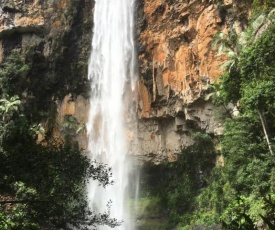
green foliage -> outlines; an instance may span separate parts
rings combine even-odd
[[[67,129],[71,130],[76,131],[76,130],[78,126],[78,122],[76,118],[72,115],[65,115],[64,118],[62,125],[65,129]]]
[[[21,100],[20,102],[18,95],[7,98],[0,99],[0,114],[2,115],[2,119],[5,124],[11,117],[12,117],[14,113],[18,112],[19,108],[20,104],[21,106]]]
[[[5,94],[9,95],[13,95],[22,93],[22,89],[24,89],[23,84],[26,84],[26,76],[29,70],[29,66],[24,63],[24,61],[17,50],[13,50],[12,54],[1,64],[0,69],[0,81],[1,87],[0,94],[5,95]]]
[[[110,170],[107,166],[90,161],[78,148],[71,146],[70,142],[62,143],[49,139],[42,143],[37,143],[37,134],[46,132],[38,121],[37,114],[41,113],[37,106],[37,100],[43,96],[43,91],[36,99],[37,91],[32,91],[32,86],[29,85],[29,69],[19,52],[15,50],[0,66],[0,82],[1,86],[0,93],[0,124],[0,229],[15,230],[65,229],[89,229],[97,225],[107,225],[112,228],[120,224],[117,220],[110,218],[109,211],[110,204],[106,204],[106,213],[96,213],[89,209],[85,188],[90,179],[98,180],[101,186],[106,186],[112,183]],[[65,123],[65,129],[74,130],[81,124],[75,122],[74,117],[68,117]],[[49,119],[54,119],[54,114]],[[53,107],[53,111],[57,110]]]
[[[67,129],[69,131],[73,131],[74,135],[76,133],[85,132],[86,130],[86,126],[85,122],[80,122],[72,115],[66,115],[65,114],[64,119],[62,124],[63,128]]]
[[[222,54],[227,56],[228,60],[222,64],[221,68],[227,70],[221,77],[221,82],[216,82],[213,88],[216,93],[216,96],[213,101],[219,105],[230,102],[236,103],[240,97],[240,91],[239,87],[241,82],[240,79],[239,69],[238,65],[239,61],[239,54],[241,49],[243,45],[241,42],[234,29],[232,29],[227,35],[219,31],[215,36],[212,43],[213,47],[217,49],[218,55],[222,55]]]
[[[245,49],[242,53],[240,64],[240,69],[242,81],[241,88],[242,96],[241,100],[241,104],[244,108],[246,112],[260,111],[267,116],[274,114],[275,110],[274,98],[275,96],[273,87],[275,83],[275,59],[274,61],[275,53],[275,25],[270,25],[269,27],[256,42],[249,47]]]
[[[225,103],[231,102],[235,103],[239,100],[241,96],[240,87],[241,82],[240,79],[240,74],[239,74],[237,69],[235,67],[233,68],[232,68],[230,72],[226,72],[222,74],[221,79],[221,93],[220,91],[221,96],[221,100]]]
[[[252,2],[252,6],[253,10],[257,12],[260,11],[267,10],[271,9],[275,7],[275,4],[273,0],[253,0]]]
[[[201,193],[197,198],[197,207],[191,218],[191,226],[199,225],[212,226],[219,223],[220,218],[223,220],[223,225],[225,229],[251,229],[255,222],[261,222],[260,215],[267,216],[267,208],[264,208],[264,197],[273,191],[271,183],[273,175],[274,162],[272,158],[269,154],[261,130],[260,124],[256,118],[246,117],[240,117],[233,120],[228,120],[226,124],[224,137],[221,144],[224,161],[224,166],[217,166],[211,173],[211,177],[209,181],[209,186],[203,189]]]
[[[21,99],[22,104],[24,104],[25,111],[25,115],[29,117],[37,122],[41,119],[41,115],[45,112],[42,110],[41,106],[46,104],[44,100],[45,100],[46,96],[44,94],[47,90],[48,83],[46,84],[43,79],[39,79],[41,76],[36,76],[37,79],[31,79],[30,74],[33,69],[32,68],[31,63],[27,63],[27,58],[15,49],[11,53],[4,61],[0,66],[0,81],[1,87],[0,91],[1,101],[2,106],[8,106],[8,100],[11,103],[15,96],[18,95],[17,100]],[[40,88],[37,83],[38,81],[44,88]],[[7,100],[6,102],[3,100]]]
[[[103,186],[111,183],[110,178],[111,171],[105,165],[95,164],[91,164],[90,160],[80,153],[80,151],[65,145],[58,145],[54,143],[41,144],[37,144],[33,138],[33,132],[30,131],[29,126],[25,117],[22,115],[6,124],[4,132],[1,136],[0,167],[0,187],[1,191],[10,194],[10,198],[16,203],[12,205],[12,209],[1,215],[9,219],[11,224],[8,229],[41,229],[44,224],[57,228],[69,228],[68,225],[74,226],[80,229],[96,223],[103,223],[111,225],[116,225],[115,220],[109,218],[108,212],[101,215],[92,212],[87,209],[87,202],[85,192],[85,187],[89,178],[98,179]]]
[[[195,200],[196,206],[190,216],[190,220],[188,226],[182,221],[178,229],[191,229],[195,226],[205,226],[213,230],[220,221],[224,229],[239,229],[250,230],[259,228],[255,224],[265,224],[267,229],[274,229],[275,224],[274,179],[274,160],[273,152],[275,136],[275,95],[274,91],[275,79],[275,39],[274,10],[269,8],[274,3],[270,1],[264,1],[264,11],[259,12],[253,19],[248,29],[238,37],[230,37],[230,32],[227,37],[223,34],[218,34],[215,43],[220,53],[227,54],[230,60],[223,65],[226,71],[221,77],[221,82],[211,86],[212,91],[204,99],[211,99],[218,104],[225,104],[232,103],[238,106],[241,115],[226,121],[224,135],[220,142],[223,165],[217,165],[211,172],[207,187],[203,188]]]
[[[166,228],[173,228],[181,222],[185,224],[189,223],[190,219],[188,214],[194,210],[196,191],[208,184],[207,180],[209,173],[214,165],[213,160],[215,157],[215,152],[213,146],[212,139],[209,135],[201,133],[194,133],[193,136],[196,144],[185,149],[176,162],[169,162],[158,165],[149,165],[144,167],[142,180],[144,187],[140,190],[149,192],[149,196],[157,197],[159,214],[161,216],[169,220],[166,224]],[[142,196],[148,196],[147,192]]]
[[[166,229],[166,221],[167,221],[163,216],[163,211],[161,207],[160,206],[160,198],[156,196],[151,196],[147,194],[147,195],[140,198],[131,202],[131,206],[130,210],[134,210],[133,216],[135,216],[138,221],[138,222],[135,227],[139,230],[146,230],[155,229],[162,230]]]
[[[259,39],[253,44],[247,48],[242,51],[240,62],[241,72],[243,79],[252,80],[267,77],[274,74],[274,56],[275,52],[274,43],[275,39],[274,37],[275,29],[275,25],[270,25],[267,30],[265,30]]]
[[[272,20],[270,14],[259,15],[249,28],[249,33],[253,36],[241,47],[236,49],[229,46],[230,50],[234,50],[238,56],[232,56],[234,60],[230,64],[225,66],[226,71],[221,78],[221,83],[219,87],[216,86],[213,95],[218,95],[220,99],[223,103],[233,102],[235,104],[239,103],[240,115],[236,118],[230,119],[226,122],[224,135],[221,141],[221,150],[224,161],[224,167],[216,166],[212,172],[208,187],[202,190],[201,194],[197,198],[197,207],[191,218],[191,226],[199,225],[210,226],[214,226],[220,219],[224,229],[257,229],[255,223],[266,223],[272,229],[275,221],[274,204],[273,200],[274,194],[274,159],[268,147],[272,148],[275,134],[275,109],[275,95],[274,91],[275,79],[275,27],[272,23],[261,33],[257,30],[268,20]],[[271,140],[270,146],[267,139]]]

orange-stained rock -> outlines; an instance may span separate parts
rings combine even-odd
[[[173,91],[176,95],[180,94],[184,103],[189,104],[200,97],[203,89],[206,89],[208,84],[217,80],[222,72],[220,65],[225,60],[225,56],[218,56],[216,52],[211,45],[213,38],[220,28],[221,18],[220,19],[217,5],[208,5],[199,1],[190,1],[189,4],[182,1],[169,5],[166,1],[156,0],[145,0],[144,11],[147,23],[147,26],[140,35],[142,46],[146,48],[145,54],[139,56],[140,62],[142,63],[141,68],[151,68],[152,77],[152,91],[148,90],[146,79],[143,81],[144,85],[139,87],[144,90],[139,90],[140,100],[142,101],[142,105],[146,104],[146,113],[144,109],[141,109],[141,116],[147,116],[151,106],[148,100],[148,91],[154,102],[158,95],[160,89],[155,90],[156,80],[154,74],[156,68],[161,76],[163,85]],[[140,72],[146,72],[144,69]]]
[[[61,9],[65,8],[69,6],[69,0],[59,0],[57,6],[60,10]]]
[[[218,80],[223,71],[221,67],[227,56],[217,54],[217,48],[212,45],[216,34],[221,31],[226,35],[233,26],[237,34],[245,28],[247,18],[250,10],[248,0],[240,1],[225,0],[218,5],[215,1],[187,0],[145,0],[138,12],[139,17],[137,23],[140,32],[139,37],[138,52],[140,79],[138,87],[138,133],[140,151],[145,159],[157,163],[165,159],[173,162],[184,148],[194,143],[190,133],[200,131],[213,134],[215,136],[221,135],[223,128],[222,118],[225,112],[223,108],[217,107],[204,99],[209,90],[209,85]]]
[[[220,108],[215,107],[211,102],[203,100],[209,85],[218,79],[223,70],[219,67],[227,57],[218,54],[212,44],[213,39],[218,31],[222,31],[226,34],[232,25],[239,34],[245,27],[245,21],[249,12],[249,0],[238,1],[224,0],[222,7],[213,1],[191,0],[145,0],[135,2],[142,5],[142,13],[138,12],[137,23],[137,43],[139,54],[138,58],[140,75],[136,88],[137,100],[135,105],[139,120],[136,128],[131,122],[131,117],[136,117],[130,111],[126,111],[128,129],[126,134],[131,147],[130,151],[134,156],[138,150],[143,160],[158,162],[167,159],[173,162],[185,147],[194,144],[190,133],[198,130],[218,136],[222,131],[222,123],[215,116],[222,117],[224,111]],[[90,44],[90,34],[84,38],[77,34],[78,37],[66,37],[74,36],[79,27],[74,26],[80,18],[76,17],[77,10],[71,6],[77,2],[72,0],[44,1],[35,0],[26,2],[19,0],[2,0],[6,4],[1,6],[0,13],[0,63],[11,49],[7,44],[10,38],[6,35],[19,33],[22,37],[20,44],[14,43],[14,48],[21,46],[23,52],[29,47],[43,47],[43,55],[50,64],[49,77],[58,68],[67,68],[75,66],[58,66],[55,58],[67,53],[63,50],[70,49],[78,43],[77,49],[81,50],[84,43]],[[64,118],[67,114],[75,117],[79,125],[87,120],[88,110],[88,102],[80,96],[72,98],[69,94],[62,100],[57,103],[58,107],[57,123],[53,131],[53,136],[60,139],[73,130],[66,129],[63,125]],[[88,7],[83,13],[83,23],[88,22],[85,26],[90,28],[91,23],[93,0],[84,0]],[[87,139],[85,131],[76,136],[81,148],[85,148]],[[128,101],[125,106],[126,110],[133,102],[135,97],[133,93],[128,92],[126,97]],[[82,55],[81,61],[88,60],[89,46],[86,45],[84,59]],[[71,44],[65,44],[65,42],[75,41]],[[69,88],[70,82],[63,87]],[[42,140],[43,136],[38,137]],[[60,49],[56,50],[60,45]]]
[[[33,27],[40,26],[44,25],[45,20],[44,19],[45,14],[45,10],[42,5],[38,0],[36,0],[30,3],[26,3],[22,1],[18,0],[14,0],[12,5],[10,2],[12,1],[10,1],[6,3],[5,2],[1,5],[0,24],[0,33],[3,31],[17,28],[18,27],[24,28],[25,27]]]
[[[142,117],[149,117],[150,108],[151,102],[150,95],[147,88],[146,87],[142,82],[138,82],[138,84],[137,88],[139,94],[141,98],[140,102],[141,114]]]
[[[57,108],[57,129],[55,130],[53,135],[59,139],[59,138],[64,139],[64,136],[69,134],[73,136],[78,143],[80,148],[82,149],[86,149],[87,147],[87,140],[86,135],[87,135],[85,127],[84,127],[82,131],[77,133],[77,131],[81,126],[85,125],[88,119],[88,110],[89,112],[88,100],[81,96],[80,95],[75,98],[74,99],[70,93],[68,96],[67,94],[63,100],[63,101],[57,103],[58,107]],[[66,129],[66,127],[64,127],[64,118],[68,115],[74,117],[76,121],[75,128],[70,130],[71,129]]]

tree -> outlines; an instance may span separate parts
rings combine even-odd
[[[68,142],[64,143],[50,139],[49,134],[43,143],[37,143],[37,134],[41,131],[45,131],[36,123],[33,124],[32,113],[27,108],[31,107],[31,100],[32,94],[28,92],[24,94],[24,104],[20,100],[26,90],[26,79],[29,68],[24,61],[18,52],[14,51],[0,66],[0,115],[3,119],[0,122],[0,230],[29,230],[52,229],[89,229],[94,226],[99,224],[114,227],[120,223],[109,216],[109,207],[111,203],[107,204],[105,213],[97,213],[91,210],[88,203],[86,191],[86,186],[89,180],[98,180],[103,187],[112,184],[111,175],[111,170],[105,165],[92,162],[77,148]]]
[[[275,106],[273,102],[275,95],[273,87],[275,83],[275,63],[274,59],[275,55],[275,26],[271,24],[268,28],[261,36],[258,40],[242,53],[240,64],[240,68],[242,81],[242,97],[241,101],[246,110],[246,113],[256,112],[258,114],[269,150],[270,154],[273,155],[272,145],[269,137],[267,120],[266,117],[275,114]]]
[[[16,95],[9,98],[10,97],[8,97],[1,99],[0,100],[0,113],[2,113],[2,119],[4,123],[7,123],[10,118],[12,117],[13,113],[18,112],[19,108],[19,107],[21,104],[21,102],[18,96]]]
[[[214,220],[221,219],[225,229],[246,229],[244,230],[257,229],[255,223],[265,222],[273,230],[275,221],[274,202],[274,196],[275,192],[274,183],[275,174],[274,169],[273,149],[275,132],[275,94],[274,90],[275,80],[275,28],[274,23],[268,23],[273,20],[270,13],[264,12],[251,23],[249,30],[250,37],[243,46],[239,49],[237,57],[237,62],[231,62],[235,65],[227,65],[226,70],[221,79],[221,87],[217,87],[219,95],[222,95],[221,99],[226,103],[234,103],[238,102],[239,106],[240,115],[232,119],[228,119],[225,124],[225,130],[224,135],[221,140],[221,152],[224,157],[224,167],[216,166],[212,173],[212,177],[210,181],[210,186],[205,189],[199,197],[199,207],[202,211],[197,213],[196,219],[203,219],[206,213]]]
[[[1,85],[0,94],[5,95],[16,95],[14,94],[20,95],[25,89],[27,81],[26,80],[26,76],[30,68],[27,64],[25,64],[23,59],[18,50],[14,49],[12,52],[2,64],[1,62],[0,69],[0,83]]]
[[[77,149],[75,149],[68,145],[51,142],[37,144],[31,133],[24,117],[20,116],[8,124],[5,131],[1,137],[2,147],[0,153],[0,194],[8,194],[7,199],[0,199],[0,203],[2,207],[0,218],[0,223],[1,229],[5,229],[4,225],[11,230],[19,229],[23,230],[32,229],[42,229],[46,226],[52,229],[66,228],[67,229],[88,229],[88,226],[93,226],[97,224],[107,225],[111,227],[117,226],[120,222],[110,217],[107,206],[105,213],[96,213],[90,210],[85,190],[87,184],[90,178],[97,180],[104,186],[111,184],[111,170],[105,165],[92,162]],[[1,225],[1,219],[4,220],[5,224]]]

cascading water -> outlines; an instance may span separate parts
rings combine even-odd
[[[133,38],[134,0],[96,0],[94,15],[94,25],[91,56],[89,62],[89,78],[91,81],[91,92],[89,122],[87,126],[89,137],[89,144],[88,148],[92,159],[105,163],[112,169],[114,184],[105,188],[98,186],[95,182],[91,182],[88,187],[88,196],[97,212],[104,212],[107,203],[111,200],[112,204],[110,213],[111,217],[119,220],[123,220],[123,224],[116,229],[127,230],[134,229],[133,225],[130,220],[129,213],[125,207],[125,201],[128,195],[126,189],[128,183],[129,167],[126,157],[128,151],[125,130],[125,120],[126,114],[124,102],[124,95],[127,88],[134,88],[135,82],[134,71],[135,55]],[[102,226],[98,229],[109,229],[109,227]]]

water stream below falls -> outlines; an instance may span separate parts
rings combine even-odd
[[[91,182],[88,187],[88,196],[91,201],[94,208],[97,212],[105,212],[107,203],[111,200],[112,204],[110,213],[111,217],[123,220],[123,224],[115,229],[126,230],[133,230],[134,226],[129,215],[125,202],[128,198],[127,188],[129,181],[129,171],[131,166],[127,159],[128,148],[127,144],[125,126],[126,109],[124,104],[126,91],[128,89],[133,90],[135,83],[135,56],[133,36],[134,22],[134,0],[96,0],[94,12],[94,24],[91,55],[89,61],[89,78],[91,82],[91,93],[89,119],[87,126],[89,137],[89,144],[88,148],[92,159],[105,163],[112,169],[114,184],[103,188],[97,185],[96,182]],[[110,228],[105,226],[101,226],[97,228],[104,230]]]

